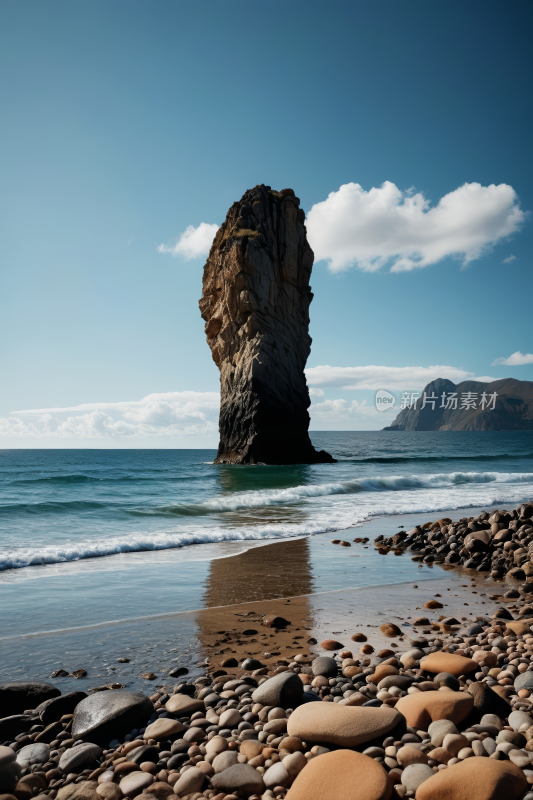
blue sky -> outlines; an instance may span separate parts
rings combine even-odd
[[[2,109],[0,270],[2,280],[0,446],[60,447],[215,446],[218,372],[211,359],[198,309],[204,256],[190,260],[157,251],[161,243],[171,247],[190,225],[221,224],[230,205],[256,183],[294,189],[307,213],[346,184],[360,184],[363,207],[370,191],[390,182],[403,194],[378,221],[368,263],[354,246],[355,265],[332,269],[336,236],[316,224],[314,247],[331,259],[314,262],[311,316],[312,352],[307,366],[417,368],[441,365],[468,375],[533,379],[533,364],[491,366],[496,359],[533,351],[529,305],[532,287],[531,73],[530,2],[341,2],[325,3],[154,2],[19,2],[4,0],[0,8],[0,85]],[[445,250],[463,224],[464,208],[458,203],[451,232],[438,221],[419,232],[428,210],[465,184],[513,187],[511,199],[497,192],[493,212],[484,212],[485,194],[470,201],[486,245],[470,256],[427,256],[428,266],[391,273],[398,252],[376,268],[396,213],[410,195],[421,193],[429,205],[410,221],[408,235],[428,240],[419,262],[439,238]],[[375,388],[400,389],[399,385],[347,390],[334,380],[315,387],[314,429],[380,429],[388,421],[352,403],[371,405]],[[497,221],[507,224],[515,212],[514,232],[494,242]],[[355,214],[349,203],[342,208],[348,228]],[[419,388],[408,372],[404,389]],[[389,380],[387,370],[374,380]]]

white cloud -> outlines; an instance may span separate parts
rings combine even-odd
[[[501,263],[503,264],[507,264],[511,263],[517,259],[517,257],[511,254],[511,255],[504,259],[503,260]]]
[[[311,385],[328,385],[344,389],[385,389],[394,390],[423,389],[430,381],[440,378],[446,378],[455,383],[459,383],[465,380],[475,380],[483,382],[490,382],[496,379],[488,376],[474,377],[474,373],[449,366],[409,367],[390,367],[373,365],[356,367],[333,367],[325,365],[306,369],[307,382]]]
[[[309,391],[310,397],[321,397],[324,395],[324,391],[322,389],[318,388],[310,388]]]
[[[366,193],[358,183],[343,184],[338,191],[330,193],[327,199],[314,205],[309,212],[307,219],[308,236],[317,260],[326,259],[332,272],[339,272],[353,266],[369,271],[375,271],[390,263],[392,272],[406,271],[434,264],[448,256],[456,256],[465,264],[480,257],[492,245],[518,230],[527,216],[520,209],[516,193],[512,187],[506,184],[482,186],[478,183],[465,184],[446,195],[433,208],[422,193],[403,192],[394,184],[388,181],[378,188],[372,188]]]
[[[343,399],[336,399],[334,400],[327,400],[321,403],[313,404],[309,409],[312,419],[349,419],[355,417],[378,417],[384,420],[385,414],[380,412],[372,405],[367,405],[365,400],[361,402],[354,400],[349,403]],[[390,412],[394,416],[398,413],[396,409]]]
[[[137,401],[90,403],[69,407],[32,409],[13,412],[12,418],[0,418],[0,436],[40,438],[77,439],[200,435],[216,432],[220,399],[218,392],[184,392],[153,393]]]
[[[188,226],[185,231],[180,237],[176,244],[169,246],[162,244],[158,246],[158,252],[163,253],[170,253],[176,257],[181,256],[186,260],[190,260],[198,257],[207,256],[219,227],[217,224],[212,224],[201,222],[196,228],[192,225]]]
[[[492,362],[491,366],[500,365],[512,366],[525,365],[533,363],[533,354],[529,353],[524,354],[519,351],[517,351],[510,356],[506,358],[502,357],[496,359]]]

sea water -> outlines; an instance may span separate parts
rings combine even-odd
[[[189,610],[205,605],[204,587],[209,562],[268,542],[305,537],[316,544],[308,550],[317,565],[313,589],[342,588],[343,581],[361,586],[407,580],[417,566],[404,559],[388,559],[377,566],[368,550],[362,553],[368,562],[351,559],[349,576],[331,560],[320,558],[321,539],[363,524],[360,535],[378,535],[372,520],[381,518],[395,524],[394,515],[437,514],[455,509],[508,507],[533,497],[533,432],[317,432],[310,434],[316,449],[325,449],[338,459],[336,464],[278,466],[214,466],[214,450],[0,450],[0,638]]]

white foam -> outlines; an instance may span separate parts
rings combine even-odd
[[[111,538],[52,544],[48,546],[6,549],[0,557],[0,570],[16,569],[36,565],[55,564],[118,554],[169,549],[198,544],[289,538],[346,529],[375,516],[412,513],[438,513],[459,508],[516,504],[533,496],[533,475],[528,473],[457,473],[445,474],[379,477],[347,482],[317,484],[286,489],[244,492],[210,500],[202,506],[212,511],[223,512],[255,508],[254,519],[259,521],[263,513],[264,523],[237,525],[231,522],[219,524],[179,525],[176,529],[134,533]],[[269,522],[273,506],[286,506],[282,516],[286,521]]]

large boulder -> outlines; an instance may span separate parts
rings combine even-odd
[[[111,739],[123,737],[133,729],[143,727],[153,712],[153,704],[147,696],[141,693],[121,690],[109,690],[91,695],[80,702],[75,709],[72,727],[72,737],[79,738],[98,744],[107,744]]]
[[[301,701],[303,693],[303,683],[297,674],[290,672],[283,672],[269,679],[260,685],[252,694],[252,699],[254,703],[260,703],[265,706],[271,706],[285,708],[295,708]]]
[[[20,714],[29,709],[34,709],[43,702],[51,698],[59,696],[62,692],[50,683],[39,682],[20,681],[0,684],[0,712],[3,717],[7,717]]]
[[[47,725],[59,719],[64,715],[73,713],[79,702],[87,697],[86,693],[82,691],[74,691],[63,695],[46,700],[35,709],[43,724]]]
[[[389,781],[386,770],[371,757],[349,750],[341,749],[312,758],[306,767],[300,771],[287,795],[287,800],[359,800],[388,800],[391,794],[392,785]]]

